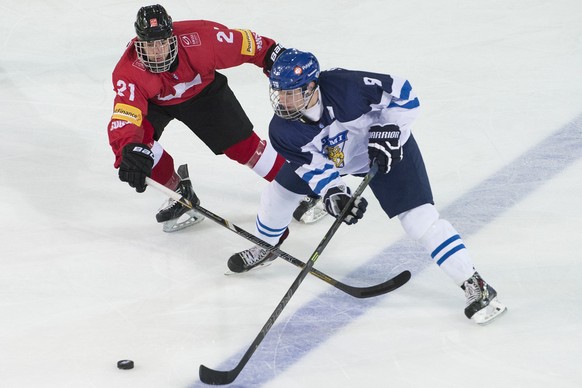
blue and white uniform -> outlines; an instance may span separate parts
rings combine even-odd
[[[369,186],[389,218],[398,216],[407,233],[426,247],[437,264],[460,285],[475,272],[463,242],[451,224],[441,219],[434,205],[430,185],[420,150],[411,132],[411,126],[418,114],[420,102],[409,82],[405,79],[384,74],[338,69],[321,72],[318,83],[319,101],[316,107],[319,111],[314,120],[287,120],[275,115],[270,123],[269,134],[272,145],[287,161],[278,174],[275,181],[269,184],[262,194],[256,225],[256,236],[274,245],[290,223],[293,212],[300,200],[308,193],[323,196],[331,187],[345,185],[342,179],[343,175],[363,175],[369,171],[368,140],[370,126],[397,125],[401,132],[400,142],[403,146],[403,160],[393,165],[387,174],[377,174]]]
[[[323,111],[319,121],[311,125],[298,121],[286,120],[276,116],[271,121],[269,135],[273,143],[274,148],[292,164],[297,175],[307,182],[315,194],[322,195],[331,187],[341,184],[341,175],[356,174],[365,174],[369,169],[368,146],[368,129],[375,125],[395,124],[400,128],[402,145],[407,141],[411,133],[411,125],[418,113],[419,101],[407,80],[387,75],[336,69],[322,72],[319,77],[320,95]]]

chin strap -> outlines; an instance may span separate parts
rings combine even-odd
[[[320,121],[321,117],[323,116],[323,112],[324,108],[321,99],[321,93],[318,85],[313,93],[311,99],[316,95],[317,100],[315,104],[311,107],[307,108],[302,112],[302,116],[298,119],[302,122],[308,124],[314,124]]]

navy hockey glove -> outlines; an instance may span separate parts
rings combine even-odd
[[[352,196],[349,187],[343,186],[334,186],[328,190],[324,197],[324,202],[326,210],[329,214],[337,218],[348,203]],[[365,198],[359,197],[354,201],[343,220],[347,225],[355,224],[358,220],[362,218],[366,210],[368,203]]]
[[[398,126],[393,124],[389,124],[384,126],[372,126],[369,131],[369,139],[368,150],[370,162],[370,166],[376,161],[379,168],[379,172],[386,173],[390,171],[392,165],[398,162],[402,159],[403,155],[402,147],[400,143],[400,138],[401,132]]]
[[[130,143],[123,147],[121,163],[119,169],[119,176],[120,180],[128,183],[131,187],[135,188],[138,193],[144,192],[146,188],[145,178],[151,176],[152,169],[154,161],[154,156],[151,150],[147,145],[138,143]]]

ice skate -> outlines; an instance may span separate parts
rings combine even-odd
[[[317,222],[328,214],[325,209],[323,203],[322,198],[318,197],[306,196],[300,203],[296,209],[293,214],[293,218],[298,221],[307,224]]]
[[[225,274],[229,275],[237,273],[243,273],[255,268],[260,268],[268,266],[278,257],[278,255],[257,245],[256,245],[251,248],[232,255],[229,259],[227,264],[229,269]],[[286,229],[275,247],[278,248],[287,237],[289,233],[289,229]]]
[[[470,278],[465,281],[462,287],[465,291],[466,301],[465,315],[476,323],[482,325],[487,324],[502,314],[507,310],[506,306],[499,302],[497,298],[497,292],[490,285],[485,282],[476,271]]]
[[[161,210],[155,215],[158,222],[163,223],[163,232],[174,232],[193,225],[202,221],[204,216],[174,200],[170,199],[163,204]],[[190,180],[187,165],[181,165],[177,172],[181,179],[179,184],[175,191],[194,204],[199,204],[199,200],[194,191]]]

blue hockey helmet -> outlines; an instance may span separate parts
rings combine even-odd
[[[289,90],[299,88],[305,88],[309,83],[313,81],[317,83],[320,71],[319,63],[317,59],[312,53],[300,51],[295,49],[289,48],[279,55],[275,61],[271,69],[269,79],[271,88],[275,90]]]
[[[272,66],[269,77],[270,91],[270,101],[276,115],[282,118],[293,120],[301,118],[303,114],[310,104],[317,89],[317,85],[320,72],[319,64],[315,56],[308,52],[304,52],[290,48],[281,53]]]

